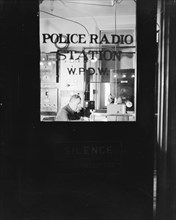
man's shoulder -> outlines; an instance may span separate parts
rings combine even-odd
[[[61,108],[56,117],[56,121],[67,121],[68,119],[68,112],[67,105],[65,106],[62,108]]]
[[[65,107],[64,105],[63,109],[62,107],[59,113],[62,114],[68,114],[69,113],[69,109],[67,104]]]
[[[69,105],[64,106],[63,109],[62,107],[60,111],[65,112],[69,112],[70,110]]]

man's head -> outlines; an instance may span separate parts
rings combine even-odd
[[[77,112],[80,106],[81,102],[81,97],[78,95],[75,95],[71,96],[69,103],[70,108],[75,112]]]

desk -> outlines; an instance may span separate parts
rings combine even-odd
[[[74,120],[70,122],[105,122],[122,121],[135,121],[135,119],[134,114],[111,114],[95,112],[89,117],[91,118],[85,117],[81,117],[81,119],[79,120]],[[41,121],[49,122],[54,121],[54,118],[56,117],[50,116],[42,116],[41,119]]]

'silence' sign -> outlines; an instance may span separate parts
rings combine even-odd
[[[114,170],[114,168],[117,172],[122,159],[122,144],[121,142],[111,143],[102,143],[90,142],[86,143],[82,142],[80,143],[76,143],[72,142],[74,143],[60,143],[53,146],[53,148],[54,152],[53,157],[57,161],[59,161],[59,166],[64,169],[70,169],[74,170],[76,168],[96,169],[95,170],[98,168],[101,169],[108,169],[109,172]]]

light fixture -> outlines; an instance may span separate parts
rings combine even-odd
[[[81,0],[83,1],[77,0],[65,0],[64,3],[71,3],[82,4],[87,5],[102,6],[113,6],[115,4],[116,0]]]
[[[97,57],[95,57],[90,60],[90,61],[94,63],[97,62]]]
[[[93,63],[97,62],[98,58],[97,60],[97,56],[96,58],[94,55],[87,53],[87,55],[86,55],[89,61],[91,61]]]
[[[128,83],[128,80],[121,80],[120,83]]]

